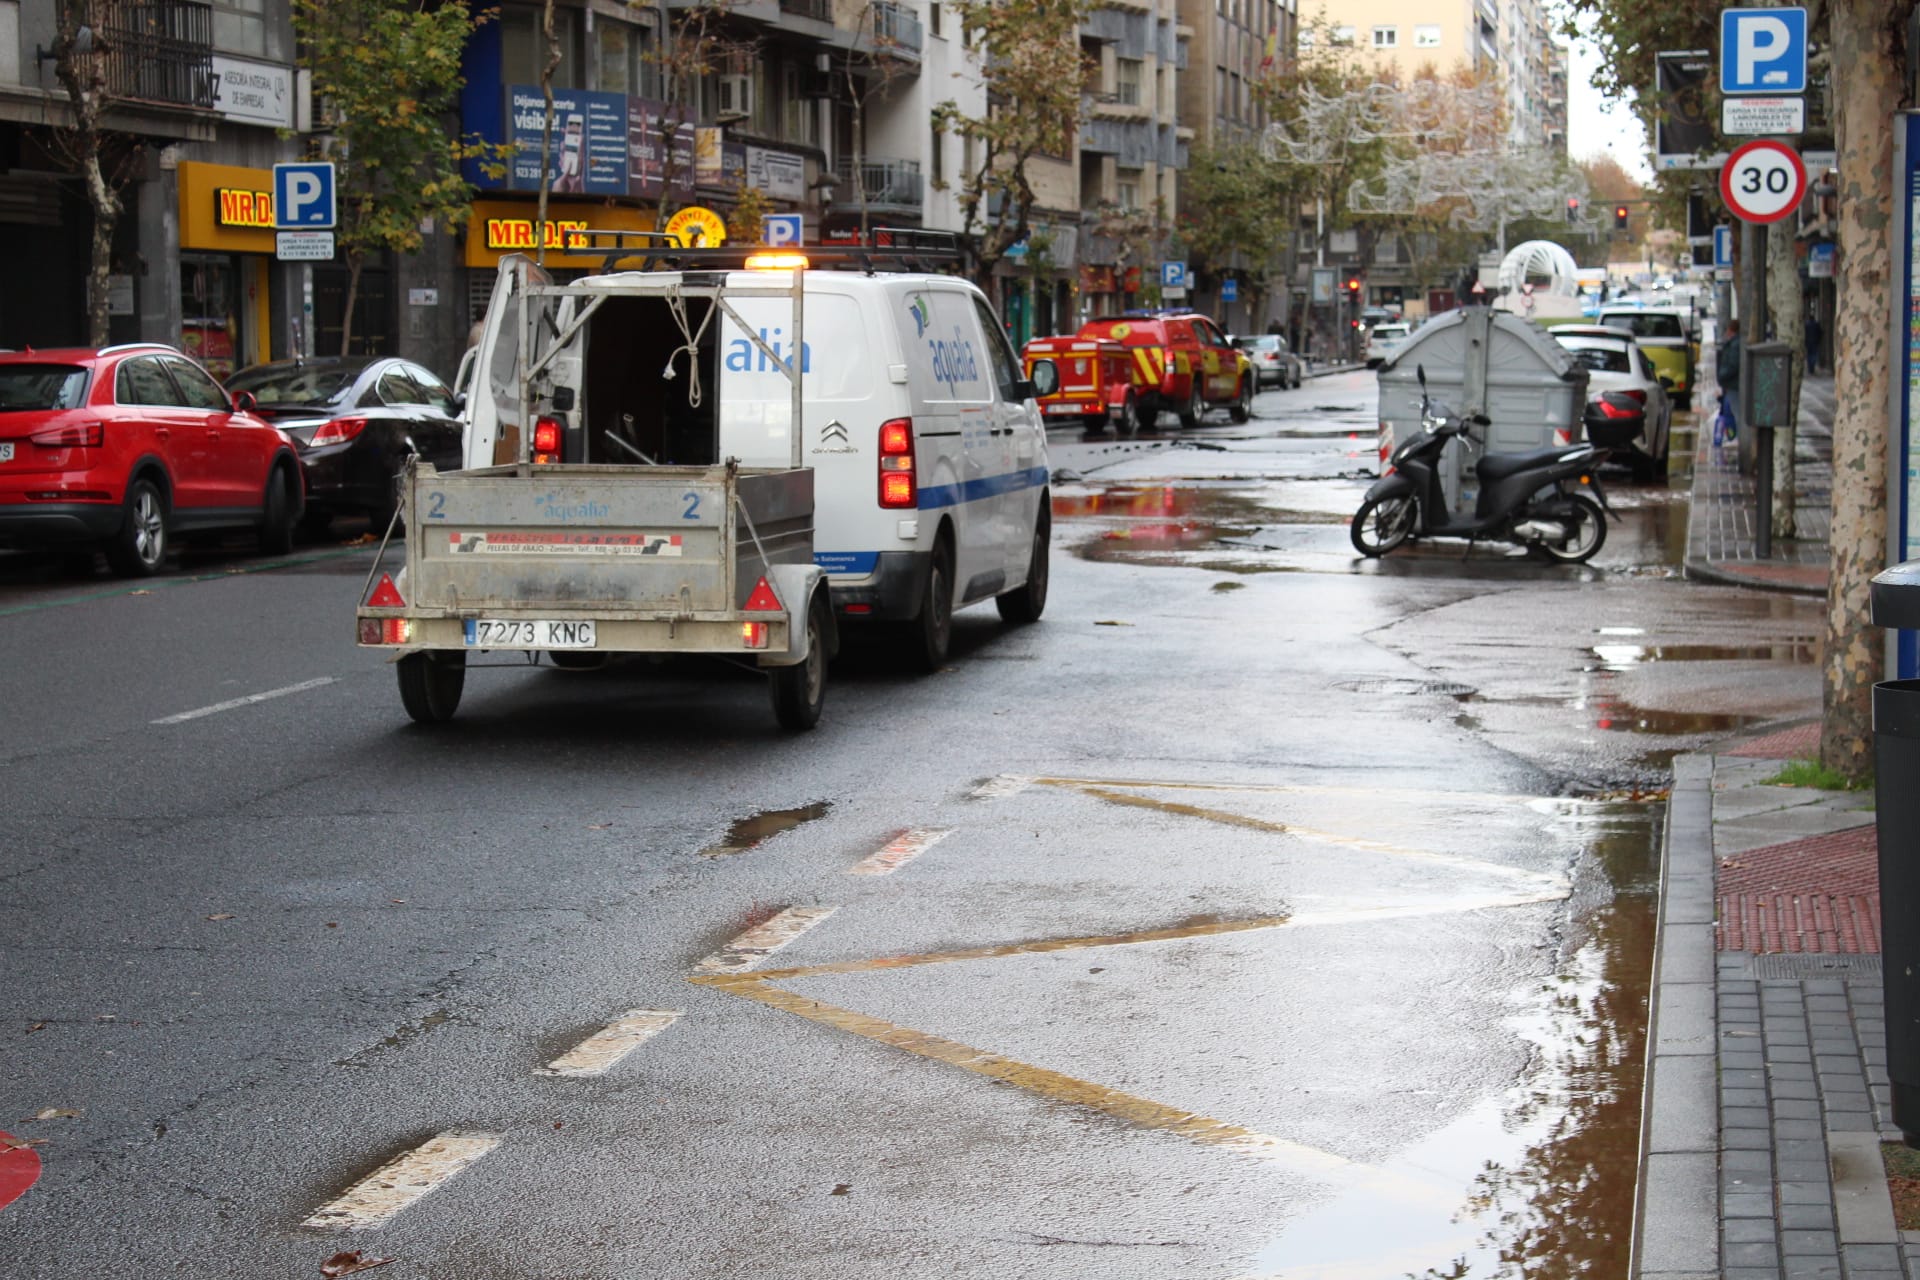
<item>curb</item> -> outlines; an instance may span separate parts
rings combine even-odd
[[[1682,563],[1683,575],[1688,579],[1771,592],[1823,599],[1830,593],[1827,588],[1815,588],[1798,584],[1745,577],[1735,572],[1718,568],[1706,559],[1689,556]]]

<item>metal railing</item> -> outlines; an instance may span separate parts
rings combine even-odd
[[[924,28],[918,16],[903,6],[890,0],[873,0],[873,34],[875,43],[882,46],[895,55],[918,57],[924,45]]]
[[[110,3],[104,6],[102,28],[97,37],[104,61],[107,90],[111,96],[125,100],[209,109],[214,105],[216,84],[211,64],[213,29],[212,5],[191,0],[145,0],[141,2]]]
[[[843,156],[836,167],[836,175],[843,191],[855,194],[838,197],[836,203],[849,207],[859,205],[858,191],[863,191],[868,210],[877,210],[918,212],[923,209],[925,200],[923,175],[918,161],[886,159],[867,159],[859,163],[860,187],[853,188],[854,161]]]

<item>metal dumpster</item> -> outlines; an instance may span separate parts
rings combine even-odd
[[[1442,488],[1456,516],[1471,512],[1477,498],[1474,464],[1482,454],[1528,452],[1581,440],[1587,395],[1588,371],[1538,326],[1512,314],[1476,306],[1448,311],[1422,324],[1383,365],[1379,373],[1379,443],[1382,466],[1398,442],[1421,429],[1418,369],[1424,367],[1430,395],[1459,414],[1485,413],[1492,421],[1483,445],[1462,439],[1450,444],[1442,460]]]

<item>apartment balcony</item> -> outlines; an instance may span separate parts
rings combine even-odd
[[[858,207],[863,191],[868,212],[906,214],[918,217],[923,213],[925,201],[924,180],[919,162],[899,159],[867,159],[859,163],[859,186],[854,185],[855,162],[849,157],[842,157],[835,170],[839,185],[836,204],[842,207]]]
[[[105,77],[109,96],[126,102],[206,109],[214,107],[216,85],[211,64],[213,30],[212,5],[191,0],[150,0],[144,3],[108,3],[97,39],[105,61]]]
[[[779,0],[779,9],[782,14],[808,19],[829,24],[833,24],[833,10],[831,0]]]
[[[924,43],[924,28],[917,15],[904,6],[891,0],[872,0],[873,40],[877,50],[892,58],[917,65],[921,60]]]

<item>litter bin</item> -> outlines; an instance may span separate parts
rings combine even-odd
[[[1920,914],[1920,791],[1920,679],[1897,679],[1876,683],[1873,692],[1878,858],[1881,903],[1885,1017],[1893,1119],[1909,1146],[1920,1147]],[[1873,624],[1890,629],[1920,629],[1920,561],[1909,561],[1884,571],[1872,580],[1870,607]]]

